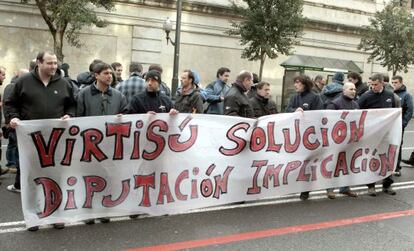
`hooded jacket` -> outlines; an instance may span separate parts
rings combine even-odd
[[[256,93],[254,97],[250,98],[250,102],[252,106],[254,113],[255,117],[257,118],[268,115],[275,114],[277,113],[277,109],[276,104],[274,101],[265,98]]]
[[[335,99],[341,95],[343,91],[343,85],[341,82],[335,81],[327,85],[323,88],[320,96],[325,107],[331,101]]]
[[[246,91],[242,85],[243,84],[234,83],[232,86],[224,99],[224,115],[234,116],[238,116],[248,118],[254,118],[254,115],[252,107],[248,98],[245,93]]]
[[[203,101],[198,88],[192,89],[187,93],[184,93],[182,87],[180,87],[177,91],[174,107],[177,110],[181,113],[203,113]]]
[[[75,116],[76,110],[76,102],[74,98],[74,92],[71,84],[62,78],[60,71],[57,71],[46,87],[38,76],[38,67],[36,66],[33,71],[20,77],[17,81],[6,103],[7,108],[9,112],[10,118],[18,118],[22,120],[45,119],[59,118],[65,115]]]
[[[403,86],[399,89],[394,91],[399,97],[401,101],[402,113],[402,118],[403,128],[405,128],[408,124],[412,117],[413,113],[413,100],[411,94],[407,92],[406,86],[405,85],[401,85]]]

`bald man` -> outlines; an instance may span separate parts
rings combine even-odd
[[[356,89],[355,84],[354,84],[350,82],[345,82],[347,83],[344,83],[342,95],[328,103],[328,104],[326,109],[337,110],[348,110],[359,109],[359,105],[358,104],[355,100],[356,94]]]
[[[356,89],[355,84],[354,84],[350,82],[346,82],[343,86],[343,90],[342,95],[335,99],[329,102],[326,109],[335,110],[350,110],[359,109],[359,105],[358,104],[355,100],[356,94]],[[352,197],[357,197],[357,193],[351,191],[349,186],[345,186],[347,187],[341,187],[339,191],[342,194]],[[328,198],[333,199],[335,198],[334,189],[332,188],[327,190],[328,196]]]

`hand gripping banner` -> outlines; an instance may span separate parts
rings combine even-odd
[[[402,130],[400,109],[379,109],[375,110],[334,111],[315,111],[280,114],[254,119],[209,115],[181,114],[174,116],[168,114],[109,116],[74,118],[67,121],[53,120],[22,121],[17,129],[21,174],[23,212],[28,227],[56,223],[67,223],[101,217],[110,217],[140,214],[160,215],[181,213],[193,209],[244,201],[259,200],[298,192],[365,184],[379,181],[392,174],[396,166]]]

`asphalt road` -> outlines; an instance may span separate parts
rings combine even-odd
[[[334,200],[327,199],[324,191],[313,192],[309,201],[302,202],[294,195],[272,200],[207,209],[181,215],[157,217],[141,217],[132,221],[128,217],[115,219],[108,224],[85,225],[81,223],[68,226],[63,230],[57,230],[50,228],[43,228],[36,232],[25,231],[19,195],[6,191],[6,185],[13,183],[13,175],[9,174],[1,177],[0,196],[0,250],[119,250],[132,249],[159,250],[188,249],[192,248],[202,250],[333,250],[414,250],[414,168],[404,167],[402,176],[394,178],[397,195],[393,196],[380,193],[377,197],[366,196],[366,187],[356,188],[360,194],[359,198],[338,197]],[[414,122],[407,129],[404,139],[403,157],[407,157],[414,148]]]

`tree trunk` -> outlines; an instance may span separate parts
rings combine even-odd
[[[54,51],[56,55],[59,62],[64,62],[63,47],[63,41],[64,31],[59,31],[54,34],[53,33],[54,45]]]
[[[393,72],[392,76],[396,76],[397,72],[397,67],[395,66],[392,67],[392,72]]]
[[[263,68],[265,62],[266,56],[266,55],[263,51],[261,57],[260,61],[260,65],[259,76],[259,81],[261,81],[262,80]]]

